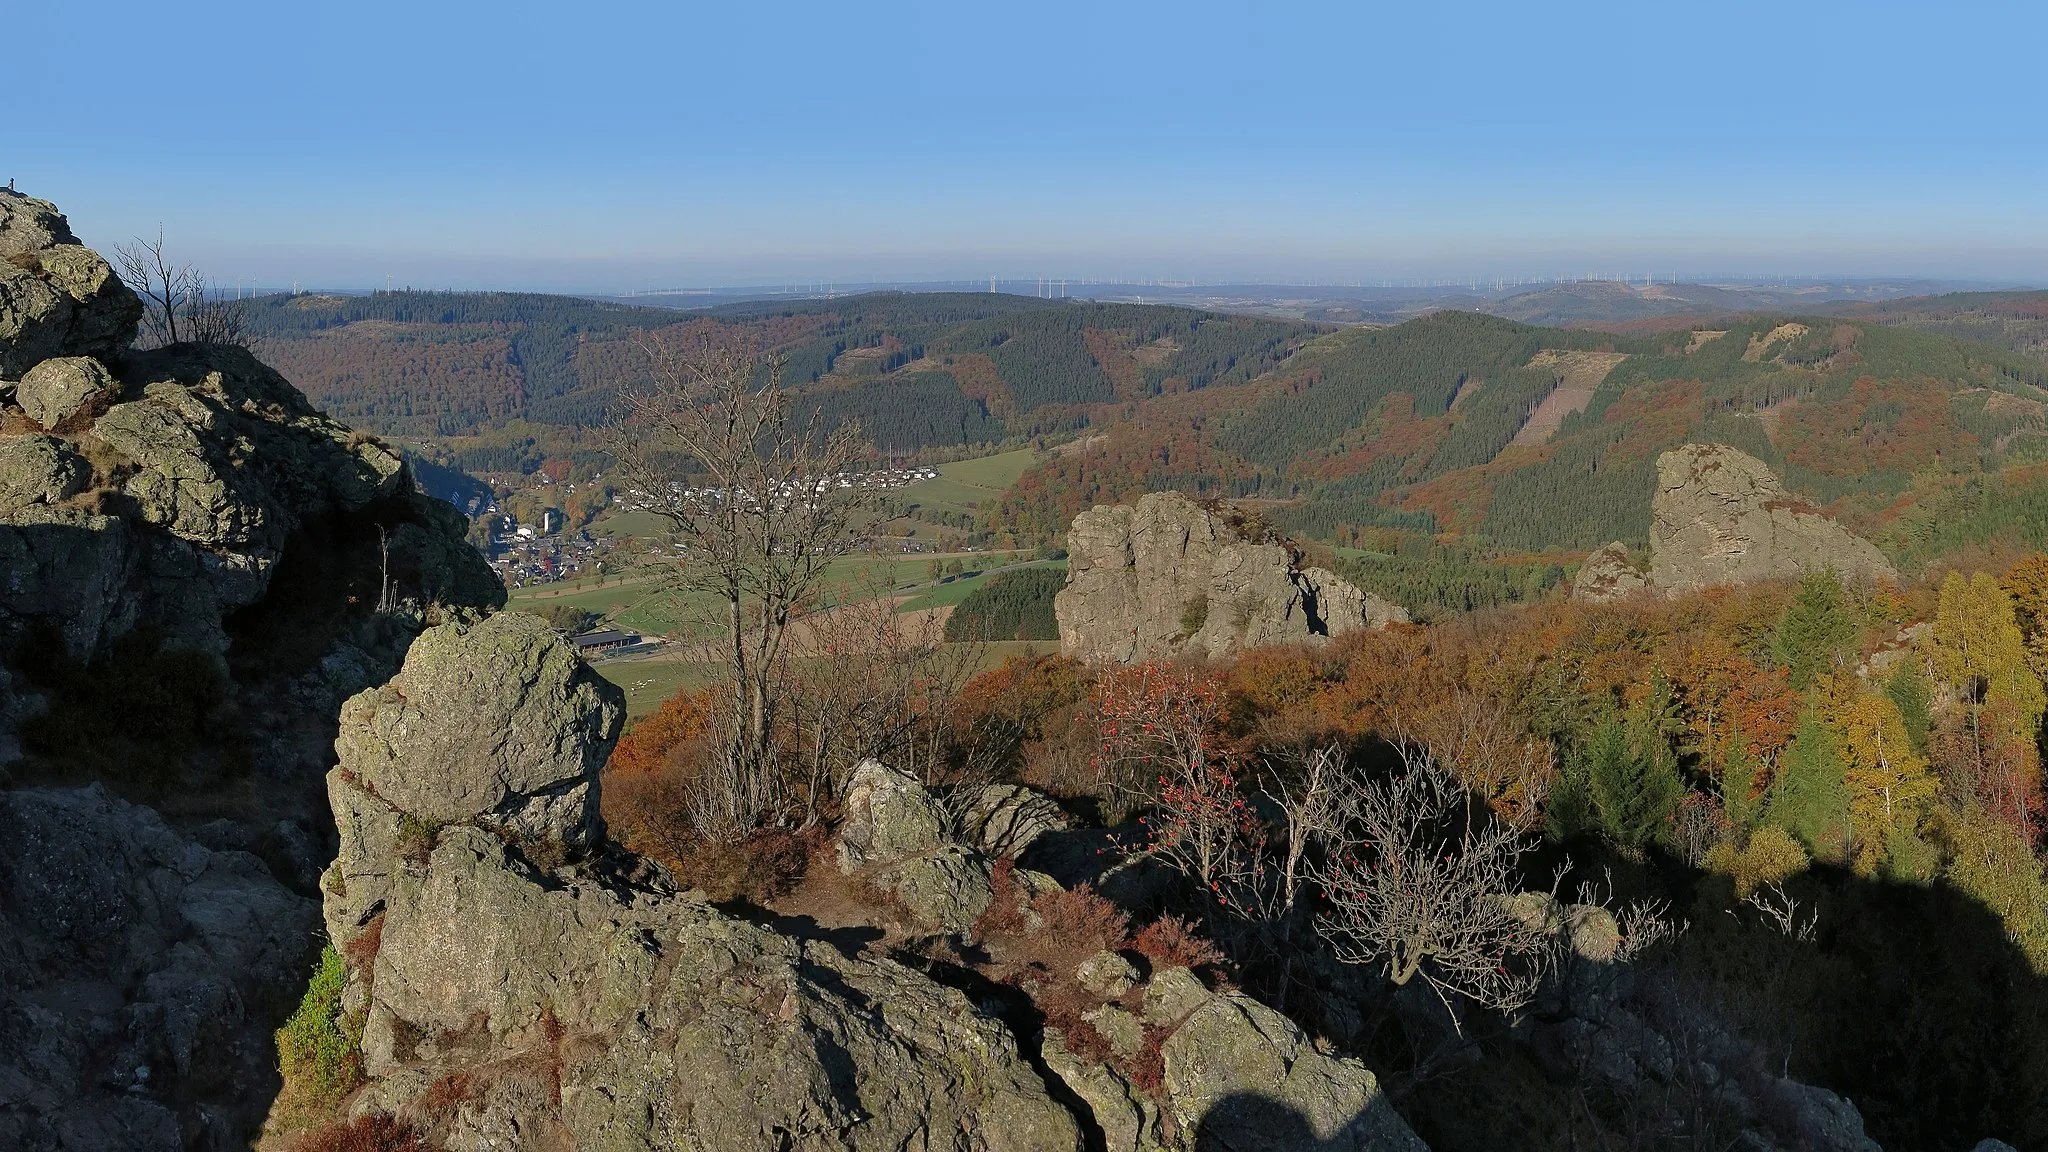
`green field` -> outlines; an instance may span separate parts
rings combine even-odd
[[[899,611],[913,611],[937,607],[956,605],[998,573],[990,570],[973,577],[957,579],[950,583],[936,585],[898,606]],[[1038,561],[1007,567],[1002,571],[1013,571],[1027,567],[1065,567],[1062,561]]]
[[[1034,451],[1026,448],[990,456],[952,462],[939,466],[940,476],[904,488],[897,495],[902,502],[964,514],[982,513],[990,509],[1032,464]]]

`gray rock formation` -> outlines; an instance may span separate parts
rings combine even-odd
[[[1185,968],[1165,968],[1142,989],[1142,1020],[1130,1019],[1130,1027],[1164,1033],[1159,1049],[1163,1072],[1158,1100],[1138,1091],[1115,1069],[1074,1057],[1060,1034],[1048,1033],[1043,1056],[1048,1067],[1089,1110],[1109,1152],[1153,1152],[1165,1148],[1273,1152],[1424,1152],[1425,1147],[1390,1106],[1371,1071],[1358,1061],[1324,1053],[1289,1019],[1238,991],[1213,992]],[[1097,1016],[1130,1015],[1112,1007]]]
[[[115,799],[96,785],[83,788],[0,791],[0,1010],[0,1147],[19,1149],[226,1150],[245,1147],[277,1085],[270,1030],[299,992],[318,917],[316,904],[285,889],[257,857],[241,851],[212,851],[174,832],[151,810]]]
[[[406,596],[425,603],[495,608],[504,592],[481,558],[461,543],[466,523],[446,505],[416,494],[400,457],[377,441],[318,413],[289,382],[239,347],[183,345],[140,354],[130,351],[141,306],[98,256],[79,246],[53,205],[0,190],[0,377],[16,378],[11,397],[21,410],[4,427],[41,429],[53,435],[0,435],[0,640],[53,629],[82,657],[141,624],[153,625],[167,644],[223,654],[228,644],[222,617],[262,600],[294,534],[353,516],[375,519],[358,527],[373,542],[379,523],[391,534],[392,568],[404,577]]]
[[[1591,553],[1575,575],[1571,588],[1571,597],[1575,600],[1591,603],[1602,603],[1625,598],[1649,586],[1648,578],[1630,562],[1627,545],[1616,540]]]
[[[1896,571],[1875,547],[1785,492],[1781,483],[1762,461],[1727,445],[1685,445],[1663,453],[1658,460],[1658,489],[1653,503],[1651,583],[1668,594],[1720,585],[1795,577],[1803,570],[1828,565],[1847,579],[1896,579]]]
[[[618,693],[551,673],[575,661],[565,644],[546,629],[503,617],[476,628],[436,628],[414,646],[398,682],[408,701],[453,701],[467,690],[489,693],[483,709],[515,736],[463,749],[414,729],[446,718],[390,712],[385,696],[348,710],[330,787],[344,846],[327,879],[329,929],[345,952],[361,958],[370,932],[375,954],[351,969],[349,1002],[365,1014],[364,1054],[372,1082],[353,1103],[356,1112],[390,1111],[444,1145],[601,1148],[1074,1150],[1082,1143],[1075,1116],[1054,1100],[1005,1027],[959,993],[889,960],[858,958],[745,923],[669,886],[659,872],[630,872],[604,856],[577,861],[539,860],[505,814],[532,810],[515,796],[581,797],[586,812],[595,808],[595,766],[610,749]],[[519,670],[520,689],[487,689],[485,668]],[[545,804],[565,839],[588,818]]]
[[[67,356],[46,360],[28,370],[16,388],[16,400],[30,418],[45,429],[54,430],[72,425],[77,417],[92,417],[119,393],[119,385],[100,361],[88,356]]]
[[[131,342],[143,311],[141,303],[98,254],[80,244],[55,206],[8,189],[0,189],[0,378],[19,380],[30,368],[50,358],[69,355],[99,356],[119,352]]]
[[[1185,651],[1217,656],[1265,644],[1317,642],[1345,632],[1408,619],[1405,610],[1362,591],[1322,568],[1297,569],[1292,549],[1269,532],[1257,528],[1227,506],[1205,506],[1180,493],[1147,494],[1134,505],[1098,506],[1077,516],[1069,532],[1069,582],[1054,600],[1063,652],[1093,662],[1123,662],[1157,658]]]
[[[1016,785],[988,785],[969,789],[951,798],[959,810],[958,829],[961,841],[992,857],[1019,857],[1045,834],[1069,828],[1073,822],[1053,799],[1030,788]]]

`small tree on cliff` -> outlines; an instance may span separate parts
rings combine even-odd
[[[708,767],[698,817],[700,832],[722,839],[743,835],[789,796],[774,741],[790,625],[804,609],[830,562],[850,552],[867,536],[879,506],[879,491],[861,484],[858,474],[872,453],[858,426],[849,422],[827,432],[816,418],[798,420],[783,387],[781,360],[763,357],[749,339],[693,332],[653,332],[640,342],[643,378],[624,391],[607,439],[623,477],[673,529],[683,554],[669,569],[678,591],[711,595],[719,609],[719,654],[730,675],[722,758]]]

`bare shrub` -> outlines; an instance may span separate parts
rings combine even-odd
[[[247,325],[247,315],[239,302],[225,299],[194,266],[175,264],[166,254],[162,230],[154,241],[139,237],[115,249],[115,263],[124,282],[146,302],[138,344],[151,348],[183,343],[253,347],[255,340]]]
[[[1551,964],[1555,934],[1517,914],[1512,899],[1519,891],[1519,863],[1530,847],[1511,826],[1471,804],[1455,778],[1426,751],[1404,752],[1402,770],[1384,777],[1356,779],[1343,793],[1343,829],[1318,872],[1329,909],[1317,925],[1342,961],[1377,966],[1397,988],[1420,978],[1450,1007],[1456,997],[1502,1011],[1514,1012],[1532,1000]]]

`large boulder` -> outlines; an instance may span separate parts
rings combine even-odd
[[[297,992],[318,920],[317,904],[285,889],[255,855],[209,849],[171,830],[152,810],[118,800],[97,787],[0,791],[0,1147],[15,1149],[115,1148],[172,1152],[244,1148],[277,1084],[270,1030]]]
[[[82,491],[90,477],[91,467],[64,441],[45,435],[0,437],[0,507],[19,508],[34,504],[55,504]]]
[[[344,847],[324,883],[330,931],[351,962],[347,1003],[361,1013],[368,1084],[350,1105],[356,1113],[388,1112],[424,1131],[436,1146],[745,1149],[951,1149],[960,1152],[1074,1152],[1083,1144],[1077,1119],[1054,1099],[1005,1026],[963,995],[897,963],[795,939],[726,915],[647,866],[604,854],[545,858],[518,828],[534,797],[573,797],[594,808],[595,773],[617,729],[617,696],[592,686],[561,640],[526,617],[499,617],[475,628],[438,628],[421,637],[391,690],[351,702],[338,743],[343,762],[328,781]],[[895,783],[869,773],[886,810]]]
[[[838,833],[837,854],[841,870],[849,873],[871,865],[891,863],[938,849],[948,842],[949,817],[942,805],[915,779],[871,759],[857,765],[849,781],[842,804],[842,817]]]
[[[18,379],[33,366],[53,357],[72,355],[104,356],[119,352],[133,341],[143,304],[98,254],[80,244],[56,206],[9,189],[0,189],[0,378]]]
[[[964,789],[952,798],[959,811],[958,828],[961,839],[991,857],[1019,857],[1045,834],[1070,828],[1073,822],[1052,798],[1033,789],[1016,785],[992,784]]]
[[[1575,576],[1571,588],[1571,598],[1589,603],[1603,603],[1628,597],[1648,586],[1648,578],[1631,563],[1628,547],[1617,540],[1608,544],[1590,554]]]
[[[1846,579],[1896,580],[1896,570],[1874,546],[1792,496],[1763,462],[1731,446],[1688,444],[1663,453],[1658,460],[1658,489],[1653,502],[1650,583],[1669,594],[1720,585],[1795,577],[1806,570],[1828,565]]]
[[[1238,991],[1213,992],[1185,968],[1166,968],[1155,973],[1143,993],[1144,1024],[1157,1036],[1162,1069],[1159,1104],[1182,1137],[1176,1146],[1232,1152],[1424,1152],[1425,1146],[1392,1109],[1372,1072],[1358,1061],[1325,1053],[1291,1020]],[[1118,1150],[1151,1148],[1157,1136],[1151,1103],[1128,1092],[1122,1079],[1072,1057],[1061,1047],[1047,1049],[1047,1064],[1104,1119],[1103,1129]]]
[[[29,369],[16,388],[16,401],[33,421],[46,429],[55,430],[69,425],[78,417],[88,417],[118,394],[120,386],[104,365],[91,356],[67,356],[46,360]]]
[[[1092,662],[1123,662],[1158,658],[1185,651],[1217,656],[1265,644],[1319,642],[1348,631],[1408,619],[1405,611],[1353,586],[1323,568],[1298,569],[1293,549],[1276,535],[1228,505],[1201,504],[1177,492],[1147,494],[1134,505],[1098,506],[1076,517],[1069,534],[1069,582],[1054,600],[1063,651]]]

